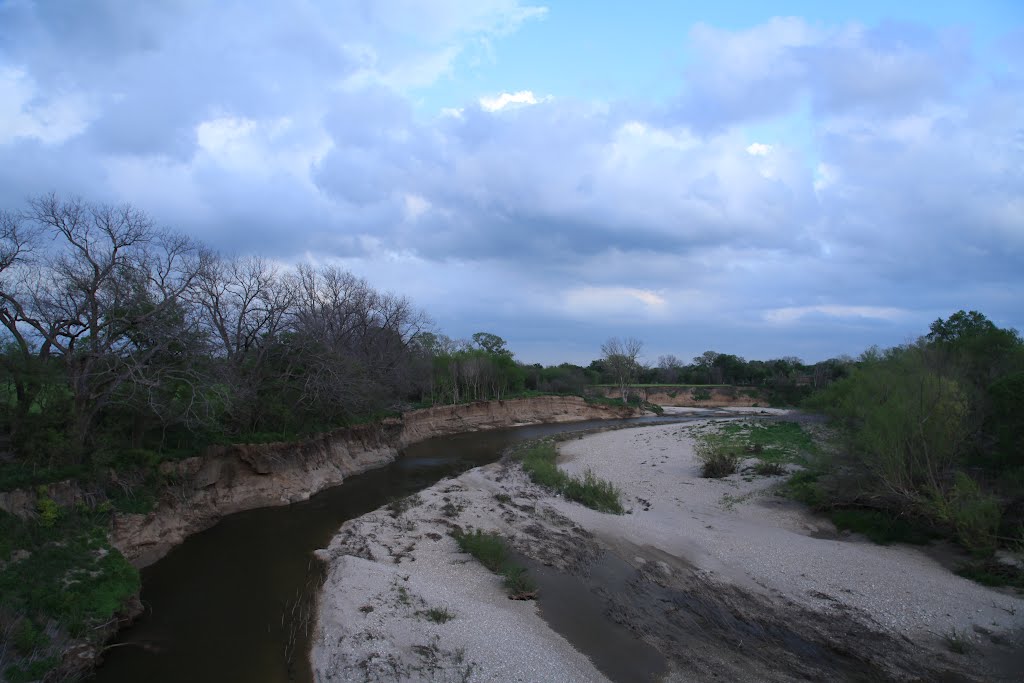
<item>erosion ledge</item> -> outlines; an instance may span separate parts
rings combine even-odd
[[[299,502],[322,490],[342,483],[346,478],[393,462],[405,446],[437,436],[531,424],[622,418],[642,414],[636,409],[587,403],[580,397],[547,396],[436,407],[412,411],[380,422],[332,431],[300,442],[231,445],[211,447],[198,456],[160,465],[162,473],[178,483],[168,488],[154,510],[146,514],[117,514],[111,534],[111,543],[139,568],[155,562],[188,536],[208,528],[225,515],[249,509]]]

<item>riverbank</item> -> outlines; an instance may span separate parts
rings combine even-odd
[[[993,680],[1019,669],[1024,603],[1019,597],[980,586],[956,576],[920,550],[902,546],[882,547],[836,533],[830,523],[771,493],[779,479],[733,476],[720,480],[700,479],[690,425],[668,425],[607,432],[562,444],[562,467],[575,475],[590,470],[620,487],[629,513],[619,516],[599,513],[561,499],[530,483],[517,466],[498,463],[434,485],[400,507],[379,510],[347,523],[320,556],[329,563],[311,655],[316,680],[605,680],[609,667],[599,668],[576,647],[588,647],[570,625],[556,632],[542,593],[538,604],[507,600],[497,577],[458,550],[450,532],[471,527],[499,533],[521,554],[585,585],[602,612],[662,654],[667,680],[791,680],[795,679],[948,680]]]
[[[45,564],[46,574],[34,575],[32,581],[53,583],[52,593],[60,592],[65,572],[88,571],[93,580],[74,586],[88,593],[90,614],[101,614],[83,628],[87,637],[69,638],[58,623],[47,647],[31,651],[32,662],[60,663],[61,671],[87,671],[97,660],[104,641],[137,613],[138,576],[110,546],[138,567],[150,565],[189,536],[210,527],[229,514],[259,508],[279,506],[305,500],[319,491],[334,487],[356,475],[393,464],[401,449],[434,436],[497,429],[512,426],[616,418],[639,412],[631,408],[590,404],[579,398],[552,396],[433,408],[411,412],[398,419],[340,430],[295,443],[233,445],[213,447],[198,456],[160,464],[160,476],[166,483],[154,508],[145,513],[116,513],[93,487],[69,481],[0,495],[0,508],[14,515],[11,524],[25,530],[38,522],[40,510],[54,517],[60,524],[44,528],[52,542],[13,553],[9,562],[0,564],[4,580],[26,585],[24,575],[34,567]],[[69,522],[90,512],[88,530],[74,533],[90,538],[79,559],[67,557],[68,540],[58,536]],[[120,611],[110,596],[126,595]],[[104,574],[93,567],[104,570],[115,560],[120,563]],[[14,542],[33,536],[26,530]],[[47,558],[59,554],[59,566]],[[26,621],[15,614],[14,626]],[[109,535],[110,543],[98,540]]]

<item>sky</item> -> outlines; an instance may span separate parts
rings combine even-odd
[[[1024,6],[1018,2],[651,2],[468,0],[237,1],[0,0],[0,209],[16,211],[43,193],[138,207],[162,225],[196,236],[225,255],[259,254],[283,264],[337,264],[426,310],[437,331],[461,339],[483,330],[499,335],[523,362],[588,364],[611,336],[639,338],[649,364],[665,353],[687,360],[709,349],[757,360],[796,355],[809,362],[912,341],[934,320],[962,309],[981,311],[1000,326],[1024,330]]]

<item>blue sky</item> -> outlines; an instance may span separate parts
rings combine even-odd
[[[1002,326],[1024,327],[1024,12],[1013,2],[706,3],[520,2],[515,0],[246,3],[0,0],[0,208],[17,210],[32,196],[51,191],[104,202],[132,202],[163,224],[196,235],[225,253],[265,255],[282,263],[339,263],[383,288],[407,295],[432,316],[439,331],[458,338],[483,330],[501,335],[523,361],[588,363],[610,335],[642,338],[648,362],[667,352],[686,359],[709,349],[760,359],[795,354],[809,361],[912,340],[933,320],[962,308],[979,309]]]

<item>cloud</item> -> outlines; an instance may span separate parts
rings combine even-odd
[[[532,91],[525,90],[514,93],[503,93],[496,97],[484,97],[480,98],[479,103],[482,109],[489,112],[493,112],[498,111],[512,105],[534,105],[541,101],[536,98]]]
[[[658,316],[666,310],[667,300],[658,293],[650,290],[619,286],[603,287],[585,286],[569,289],[563,293],[560,308],[568,315],[579,318],[588,318],[595,315],[626,315],[638,317]]]
[[[702,24],[679,31],[689,56],[672,102],[580,100],[556,90],[557,79],[524,81],[536,90],[502,91],[516,81],[490,82],[474,63],[517,58],[507,37],[545,18],[546,9],[508,0],[426,3],[397,1],[367,3],[304,3],[285,12],[268,4],[78,3],[73,11],[45,3],[0,4],[0,205],[18,209],[29,195],[55,190],[105,201],[132,201],[166,224],[188,230],[225,252],[257,251],[287,261],[315,254],[415,297],[455,334],[499,326],[567,336],[581,349],[585,342],[563,322],[598,338],[633,332],[601,328],[603,318],[634,326],[682,357],[717,345],[715,334],[735,342],[734,353],[798,343],[792,331],[813,329],[817,345],[800,353],[829,355],[828,344],[868,345],[879,330],[902,329],[964,306],[1015,324],[1024,268],[1024,80],[1017,43],[1008,38],[993,67],[961,32],[894,24],[819,24],[784,17],[734,31]],[[456,79],[479,90],[436,107],[422,105]]]
[[[906,317],[909,312],[901,308],[878,306],[831,305],[813,305],[811,306],[785,307],[770,310],[763,312],[763,319],[767,322],[774,324],[789,324],[794,323],[807,316],[818,314],[835,318],[865,318],[891,321]]]
[[[869,27],[854,23],[835,26],[812,25],[799,17],[777,18],[746,30],[729,31],[698,23],[689,33],[694,56],[686,72],[685,91],[670,110],[669,119],[706,132],[741,123],[792,112],[806,100],[821,114],[838,114],[856,111],[875,116],[899,115],[949,95],[970,67],[968,42],[963,31],[936,31],[912,25],[887,23]]]

